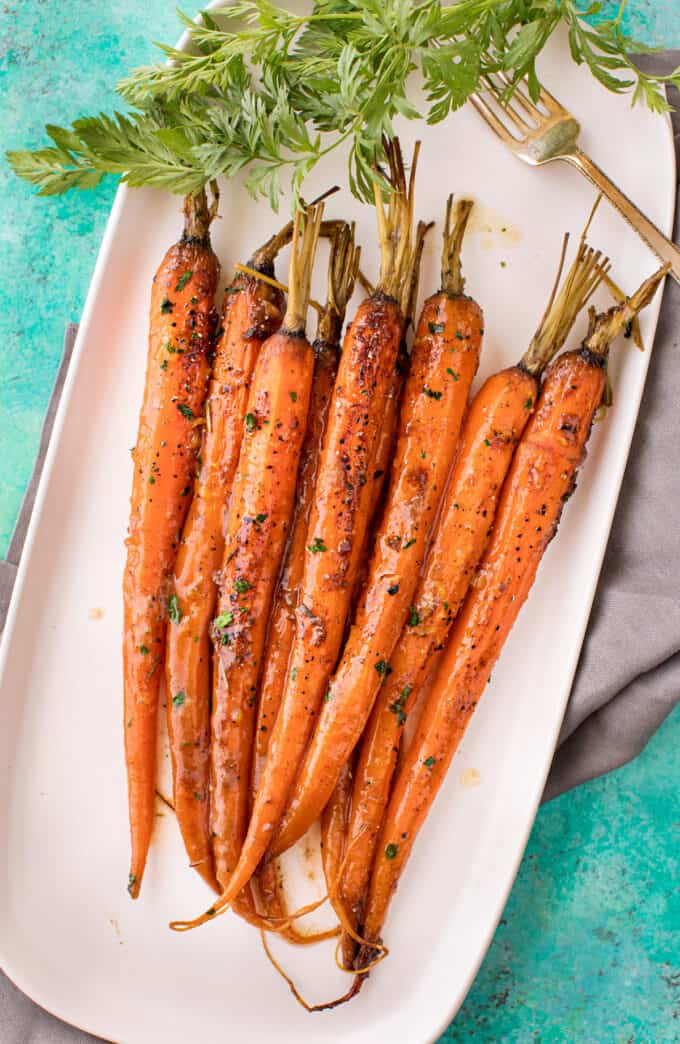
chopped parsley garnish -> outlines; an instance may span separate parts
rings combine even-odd
[[[322,538],[316,537],[308,547],[308,550],[312,553],[320,553],[325,552],[328,550]]]
[[[155,484],[155,477],[152,475],[150,475],[148,479],[148,484]]]
[[[464,339],[464,335],[461,331],[457,331],[455,335],[457,339],[462,341]]]
[[[260,525],[265,522],[268,516],[266,513],[261,513],[255,516],[255,524]]]
[[[524,404],[525,408],[529,410],[533,409],[533,397],[528,397]]]
[[[179,624],[182,618],[182,614],[178,598],[176,594],[171,594],[167,600],[167,611],[169,619],[175,624]]]
[[[254,413],[248,412],[245,417],[245,426],[247,431],[251,432],[255,429],[256,425],[256,421]]]
[[[193,275],[193,271],[187,270],[182,274],[177,283],[175,288],[175,292],[181,292],[185,287]]]
[[[398,848],[399,846],[393,843],[389,843],[385,848],[385,857],[389,860],[395,859],[398,853]]]
[[[235,590],[239,593],[247,592],[253,585],[246,579],[239,578],[235,580],[234,585]]]
[[[398,724],[403,725],[406,721],[407,716],[403,708],[405,703],[412,691],[412,686],[406,686],[401,692],[398,698],[390,704],[389,703],[388,709],[397,716]]]
[[[381,660],[375,664],[375,668],[378,673],[383,679],[387,677],[391,672],[392,674],[392,669],[387,661]]]
[[[423,761],[424,766],[430,768],[434,766],[436,759],[430,755]]]
[[[173,706],[178,707],[182,706],[185,702],[186,698],[186,694],[182,689],[173,696],[172,701]]]
[[[297,402],[298,397],[298,393],[296,391],[292,391],[288,394],[290,394],[291,401],[294,403]]]
[[[404,551],[405,550],[409,548],[416,543],[416,538],[412,538],[406,542],[403,546]]]
[[[332,692],[330,688],[326,691],[324,698],[324,702],[329,703],[332,699]]]
[[[418,626],[421,622],[421,618],[418,612],[414,606],[409,606],[409,615],[408,622],[409,626],[414,627]]]
[[[458,381],[460,377],[460,375],[454,371],[453,372],[453,368],[447,367],[447,373],[452,377],[454,381]]]
[[[169,314],[173,312],[174,307],[174,303],[172,302],[166,297],[161,303],[161,314]]]
[[[192,409],[187,405],[182,403],[178,403],[177,408],[182,415],[184,417],[189,420],[194,420],[195,416]]]
[[[433,399],[439,401],[442,397],[442,392],[433,390],[426,385],[424,385],[422,389],[423,393],[429,397]]]
[[[213,624],[216,629],[222,629],[228,626],[233,622],[234,616],[231,611],[225,611],[220,614],[214,619]]]
[[[445,324],[431,322],[428,324],[429,332],[432,334],[439,334],[444,332],[445,328]]]
[[[299,668],[295,667],[290,671],[290,676],[292,681],[295,681],[298,675],[298,669]]]
[[[484,444],[488,447],[492,446],[491,445],[491,443],[489,439],[487,438],[484,439]]]
[[[145,644],[141,644],[143,645],[140,645],[139,650],[141,655],[145,656],[149,654],[150,650]]]
[[[399,584],[394,584],[389,587],[388,587],[387,591],[388,595],[394,596],[399,590]]]
[[[168,363],[167,359],[163,359],[160,365],[161,370],[166,370],[167,368]]]

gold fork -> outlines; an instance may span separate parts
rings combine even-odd
[[[470,100],[477,111],[491,128],[516,156],[532,166],[539,166],[555,160],[564,160],[579,170],[605,195],[659,258],[670,265],[670,273],[680,284],[680,249],[660,231],[578,146],[579,122],[545,88],[541,86],[538,103],[531,101],[526,83],[520,82],[508,102],[501,97],[510,84],[503,72],[484,77],[485,91],[471,96]]]

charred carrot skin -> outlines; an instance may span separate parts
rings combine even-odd
[[[574,489],[576,473],[585,457],[585,447],[595,411],[601,402],[605,386],[604,357],[585,349],[564,354],[548,372],[538,404],[518,446],[500,499],[494,530],[479,570],[479,582],[472,588],[453,629],[415,740],[399,771],[378,842],[362,934],[371,942],[378,941],[390,899],[418,832],[428,812],[509,633],[531,587],[545,549],[556,531],[565,501]],[[370,955],[370,947],[363,947],[356,967],[363,967]]]
[[[157,714],[168,618],[177,619],[171,579],[182,526],[190,502],[200,441],[200,427],[209,374],[209,357],[215,325],[214,300],[220,267],[209,243],[205,196],[185,202],[185,235],[166,254],[153,280],[146,382],[134,455],[134,472],[126,563],[123,584],[124,612],[123,668],[124,674],[124,727],[132,850],[128,889],[134,899],[139,894],[152,832],[155,798]]]
[[[304,336],[281,331],[269,339],[261,349],[253,378],[245,421],[245,431],[232,499],[214,631],[215,651],[213,674],[212,759],[212,830],[216,875],[221,888],[226,888],[237,862],[248,818],[248,785],[256,709],[255,701],[269,607],[288,533],[295,488],[289,477],[295,475],[306,427],[313,362],[312,351]]]
[[[315,732],[272,849],[277,855],[301,837],[326,805],[343,765],[359,739],[379,689],[391,670],[389,660],[409,611],[434,518],[455,453],[470,387],[478,366],[484,320],[480,308],[471,298],[438,293],[426,301],[420,319],[400,413],[398,442],[391,475],[388,497],[376,538],[364,599],[347,641],[340,664],[330,683]]]
[[[279,327],[284,309],[281,292],[253,277],[239,275],[226,292],[206,412],[210,423],[206,425],[201,453],[202,462],[177,557],[174,586],[182,619],[169,625],[166,664],[166,688],[170,694],[185,693],[182,703],[168,701],[168,730],[172,760],[175,810],[189,860],[211,887],[217,888],[212,859],[209,816],[210,674],[211,647],[210,632],[217,592],[215,574],[222,562],[228,506],[244,429],[250,383],[261,345]]]
[[[462,603],[490,535],[499,495],[516,446],[533,409],[539,381],[518,365],[490,376],[473,400],[465,420],[456,463],[452,472],[425,566],[413,598],[413,607],[389,662],[393,671],[380,691],[360,745],[347,843],[349,854],[345,864],[340,895],[345,910],[356,926],[361,921],[361,901],[369,880],[375,843],[387,803],[405,722],[433,655],[444,641]]]

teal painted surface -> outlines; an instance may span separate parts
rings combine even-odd
[[[567,1042],[571,1044],[664,1044],[680,1040],[680,946],[680,896],[678,873],[680,826],[677,798],[677,751],[680,746],[680,711],[669,720],[647,750],[634,764],[561,798],[540,812],[516,883],[491,948],[462,1011],[441,1040],[461,1042]],[[42,421],[60,354],[64,324],[79,317],[114,190],[111,182],[97,191],[54,200],[38,200],[0,165],[0,253],[3,258],[5,307],[0,313],[0,551],[4,555],[33,461]],[[0,6],[0,79],[4,102],[0,109],[0,144],[19,147],[41,140],[43,124],[112,105],[111,84],[130,67],[152,57],[151,38],[172,40],[178,35],[173,0],[113,0],[28,0]],[[626,16],[626,27],[648,42],[680,47],[680,8],[676,0],[636,0]]]

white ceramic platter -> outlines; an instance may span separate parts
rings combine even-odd
[[[119,190],[95,270],[33,517],[2,648],[0,755],[0,953],[4,969],[18,986],[51,1012],[108,1040],[137,1044],[332,1042],[414,1044],[435,1038],[459,1008],[488,945],[520,862],[546,777],[579,652],[635,424],[649,358],[624,341],[614,351],[615,408],[593,434],[588,461],[529,599],[407,867],[385,931],[391,954],[351,1004],[325,1015],[307,1016],[266,961],[257,934],[230,914],[186,935],[172,934],[167,921],[204,910],[209,894],[187,864],[172,817],[160,818],[141,899],[133,904],[126,894],[128,835],[121,719],[121,584],[133,445],[144,378],[149,284],[159,259],[180,228],[180,201],[159,191]],[[469,288],[486,310],[486,335],[480,378],[518,358],[538,322],[553,278],[563,231],[578,232],[593,201],[593,190],[570,168],[529,169],[514,159],[467,108],[436,128],[417,127],[424,141],[417,193],[418,216],[439,219],[426,256],[422,284],[430,293],[437,285],[440,222],[447,192],[471,193],[480,205],[463,253]],[[542,78],[583,122],[583,146],[666,232],[671,228],[676,183],[669,123],[609,94],[569,61],[564,41],[554,41],[542,61]],[[272,232],[280,221],[233,183],[225,186],[214,241],[226,273]],[[605,203],[592,230],[592,241],[612,254],[616,281],[630,291],[656,266],[645,247]],[[277,951],[305,994],[316,1002],[336,995],[347,986],[327,946]],[[331,201],[328,212],[356,219],[368,274],[376,271],[374,215],[344,193]],[[343,157],[335,157],[310,180],[308,196],[335,182],[346,184]],[[659,299],[642,317],[644,339],[651,346],[658,315]],[[479,786],[465,788],[460,775],[470,767],[479,771]],[[403,127],[404,149],[409,152],[416,126]]]

